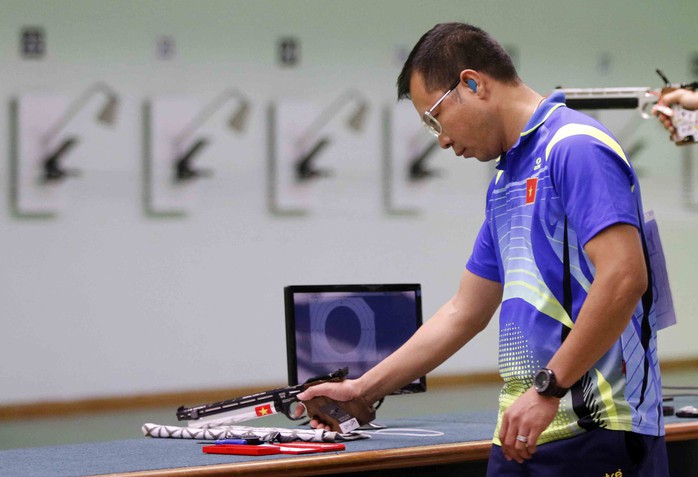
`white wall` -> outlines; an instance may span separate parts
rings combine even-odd
[[[399,0],[311,1],[173,0],[0,0],[0,95],[6,112],[0,116],[0,138],[4,165],[0,171],[0,314],[0,404],[283,382],[286,377],[282,287],[291,283],[422,282],[426,317],[453,293],[483,215],[484,189],[492,167],[442,154],[437,166],[448,171],[418,217],[387,217],[381,207],[380,156],[381,108],[394,103],[400,49],[410,48],[427,29],[440,21],[466,21],[479,25],[519,52],[520,75],[542,93],[558,86],[660,86],[653,69],[660,66],[673,81],[690,80],[688,58],[697,51],[694,2],[602,2],[504,1],[490,2]],[[193,212],[181,220],[148,218],[142,210],[143,101],[163,93],[186,94],[204,101],[231,85],[251,96],[253,108],[249,129],[227,163],[220,148],[205,157],[220,169]],[[266,107],[282,98],[312,99],[326,103],[351,86],[370,98],[372,110],[364,142],[332,153],[337,163],[356,163],[356,178],[307,217],[279,218],[266,209]],[[10,213],[10,99],[23,94],[46,91],[73,98],[96,80],[105,80],[122,95],[119,123],[112,132],[101,130],[82,118],[75,127],[84,140],[69,159],[85,173],[66,183],[68,203],[54,220],[26,220]],[[681,155],[654,121],[645,121],[631,139],[646,138],[647,148],[635,159],[642,170],[646,207],[655,209],[661,227],[680,324],[661,334],[660,355],[664,358],[695,357],[695,323],[698,214],[683,206]],[[492,327],[436,371],[443,374],[496,369],[496,326]],[[44,60],[19,59],[18,31],[28,24],[46,28],[48,53]],[[276,40],[289,34],[302,40],[302,65],[291,70],[276,64]],[[155,59],[155,38],[171,34],[177,41],[177,57],[168,61]],[[612,56],[611,69],[602,72],[596,64],[602,51]]]

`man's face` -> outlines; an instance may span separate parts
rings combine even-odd
[[[475,93],[462,82],[433,110],[432,114],[442,126],[442,132],[438,138],[440,147],[445,149],[452,148],[456,156],[467,157],[473,157],[484,162],[495,159],[501,155],[501,148],[497,147],[496,130],[492,125],[491,114],[487,114],[487,104]],[[410,94],[414,105],[421,118],[422,114],[427,111],[442,97],[445,92],[440,90],[427,91],[423,77],[418,71],[412,74],[410,85]]]

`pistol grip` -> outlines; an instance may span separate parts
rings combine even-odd
[[[304,406],[306,407],[308,416],[318,420],[330,426],[332,431],[343,433],[347,433],[352,431],[359,427],[369,423],[375,419],[375,409],[367,404],[363,398],[359,398],[349,401],[337,402],[325,396],[319,396],[303,402]]]

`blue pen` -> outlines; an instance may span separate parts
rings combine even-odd
[[[230,444],[243,445],[247,445],[248,441],[245,439],[221,439],[215,441],[216,446],[217,445],[226,445]]]

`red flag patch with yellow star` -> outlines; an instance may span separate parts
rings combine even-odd
[[[526,182],[526,202],[525,200],[526,205],[534,203],[536,195],[538,178],[529,178]]]
[[[269,415],[273,413],[270,403],[265,405],[255,407],[255,409],[256,415],[260,417]]]

